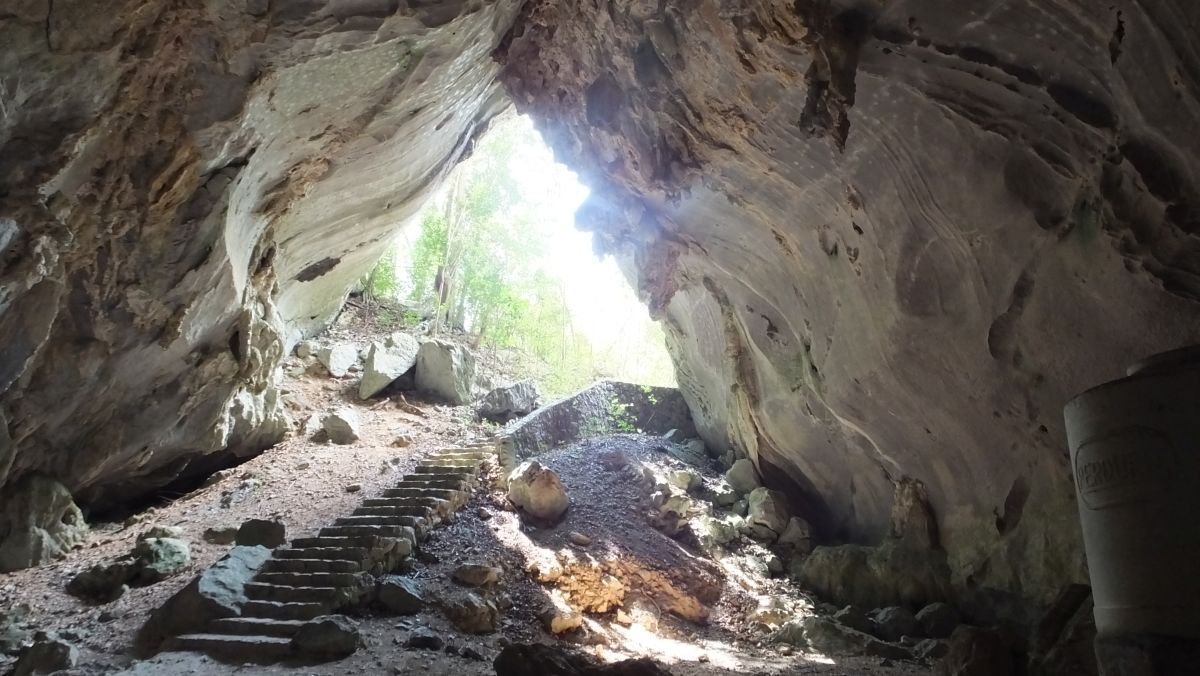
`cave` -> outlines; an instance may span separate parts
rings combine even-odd
[[[6,571],[37,565],[80,548],[83,516],[118,512],[257,456],[292,434],[278,380],[284,359],[335,321],[352,289],[498,116],[512,110],[530,116],[553,152],[592,191],[576,216],[599,252],[617,258],[639,298],[663,327],[682,397],[700,440],[732,462],[745,460],[810,523],[815,543],[868,550],[897,537],[897,514],[926,518],[954,600],[981,620],[1028,632],[1066,603],[1072,618],[1102,566],[1088,559],[1064,407],[1081,392],[1140,373],[1181,378],[1161,391],[1195,418],[1193,353],[1172,352],[1200,341],[1200,5],[1186,0],[1042,1],[816,0],[694,3],[352,0],[135,1],[19,0],[0,8],[0,559]],[[1167,620],[1096,640],[1099,674],[1187,673],[1200,631],[1199,589],[1189,581]],[[1087,466],[1087,488],[1130,475],[1138,482],[1198,480],[1184,447],[1153,471],[1114,451]],[[1196,562],[1195,516],[1176,531],[1180,560],[1146,559],[1147,578]]]

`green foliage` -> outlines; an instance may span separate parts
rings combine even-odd
[[[637,427],[629,409],[633,407],[630,403],[622,402],[618,397],[613,396],[610,402],[609,412],[617,431],[627,433],[631,433],[640,431]]]
[[[549,397],[569,393],[601,377],[631,377],[624,365],[638,361],[629,346],[608,346],[600,351],[576,326],[568,301],[565,282],[551,273],[545,241],[553,237],[546,228],[562,226],[543,217],[553,196],[548,190],[539,195],[518,178],[520,162],[542,143],[531,126],[514,117],[500,120],[478,141],[471,156],[456,168],[444,192],[435,197],[418,217],[418,233],[399,266],[393,253],[384,256],[364,287],[374,296],[406,297],[408,303],[432,314],[431,333],[453,329],[475,334],[479,343],[517,350],[546,365],[545,374],[537,379],[541,388]],[[671,372],[657,381],[673,382],[673,369],[663,351],[661,330],[651,324],[657,336],[630,330],[630,340],[663,353],[647,370]],[[404,323],[415,324],[416,317],[403,317]]]

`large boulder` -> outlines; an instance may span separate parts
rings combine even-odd
[[[346,657],[354,653],[363,643],[356,622],[342,615],[325,615],[310,620],[301,625],[296,634],[292,637],[291,644],[295,653],[303,659],[318,660],[332,660]]]
[[[464,346],[444,340],[435,339],[422,342],[417,354],[416,369],[416,385],[418,390],[442,399],[453,405],[462,405],[471,402],[476,375],[475,356]]]
[[[874,608],[898,605],[918,607],[937,601],[943,601],[951,597],[949,568],[941,552],[907,547],[896,541],[890,540],[877,547],[855,545],[817,546],[798,568],[796,576],[801,584],[831,602]]]
[[[503,421],[528,414],[537,408],[541,396],[535,382],[527,380],[493,389],[478,401],[476,405],[476,411],[479,416],[488,420]]]
[[[353,443],[359,439],[359,433],[361,422],[357,411],[348,407],[342,407],[322,417],[322,427],[331,442],[342,445]]]
[[[762,485],[754,465],[748,458],[742,458],[735,461],[725,475],[726,480],[733,489],[740,494],[748,494]]]
[[[374,342],[369,347],[358,392],[360,399],[368,399],[378,394],[415,366],[417,354],[420,346],[418,341],[410,335],[398,333],[390,337],[386,343]]]
[[[358,351],[353,344],[345,343],[338,343],[321,348],[317,353],[318,360],[326,369],[330,375],[339,378],[345,376],[358,359]]]
[[[787,505],[786,498],[782,493],[761,487],[751,491],[748,497],[748,511],[746,519],[746,523],[751,535],[757,539],[768,541],[775,541],[788,527],[791,516]]]
[[[45,563],[64,554],[73,547],[80,545],[87,539],[89,530],[82,513],[75,504],[69,491],[54,479],[33,475],[16,485],[0,507],[0,572],[9,572]],[[6,485],[4,492],[9,493]]]
[[[248,600],[245,594],[245,585],[253,579],[271,555],[271,550],[260,546],[234,546],[225,556],[203,572],[151,614],[138,633],[136,646],[140,654],[154,653],[166,638],[198,630],[215,619],[239,616],[242,604]]]
[[[557,473],[534,460],[524,462],[511,472],[507,480],[508,497],[511,502],[531,516],[544,521],[556,521],[565,513],[571,503],[565,489]]]

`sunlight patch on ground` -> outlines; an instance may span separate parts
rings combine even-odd
[[[739,659],[737,649],[729,644],[708,640],[695,643],[687,642],[662,636],[639,624],[634,624],[628,627],[617,625],[611,625],[607,628],[619,641],[619,649],[603,647],[599,650],[601,659],[611,662],[637,657],[650,657],[670,665],[680,661],[699,662],[705,657],[709,663],[721,668],[736,669],[743,667],[743,662]]]

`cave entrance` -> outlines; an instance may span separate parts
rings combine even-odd
[[[424,208],[402,232],[362,284],[361,297],[380,330],[408,330],[433,335],[457,334],[486,356],[502,354],[514,376],[535,379],[543,393],[553,397],[573,392],[596,380],[606,378],[646,385],[675,386],[675,375],[660,326],[652,321],[612,256],[600,257],[592,250],[591,235],[574,228],[574,214],[589,192],[569,169],[557,162],[528,117],[509,112],[496,119]]]

